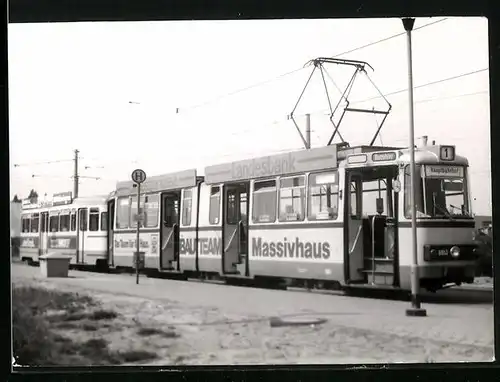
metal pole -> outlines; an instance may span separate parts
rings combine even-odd
[[[310,149],[311,147],[311,138],[310,119],[310,114],[306,114],[306,149]]]
[[[140,260],[139,262],[140,242],[140,221],[139,217],[140,209],[140,190],[141,186],[140,183],[137,183],[137,220],[136,225],[137,223],[136,231],[137,229],[136,250],[136,284],[139,284],[139,268]]]
[[[76,198],[78,198],[79,179],[78,170],[78,158],[79,150],[75,149],[74,152],[74,193],[73,197]]]
[[[401,21],[407,33],[408,76],[409,111],[409,145],[410,155],[411,199],[412,237],[412,254],[411,277],[411,308],[406,310],[406,316],[426,316],[426,310],[421,308],[418,294],[420,287],[419,282],[417,248],[416,211],[415,195],[416,187],[415,151],[414,136],[414,114],[412,66],[412,47],[411,32],[413,28],[415,20],[414,18],[406,18]]]

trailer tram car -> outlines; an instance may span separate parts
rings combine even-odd
[[[85,197],[72,199],[70,192],[66,193],[55,194],[52,203],[31,204],[24,206],[21,219],[22,225],[20,252],[21,259],[32,263],[37,263],[40,256],[50,253],[56,253],[71,256],[70,265],[79,267],[88,266],[106,269],[108,261],[107,256],[107,210],[106,197]]]
[[[407,149],[367,146],[351,147],[333,145],[324,147],[206,167],[204,177],[198,177],[195,170],[148,178],[141,188],[145,188],[141,203],[144,207],[144,219],[141,225],[140,245],[145,254],[145,269],[175,274],[217,275],[227,280],[263,280],[326,288],[336,288],[340,286],[399,289],[410,290],[410,268],[412,263],[409,153]],[[455,146],[426,146],[416,149],[417,186],[416,198],[419,277],[423,288],[433,291],[456,284],[472,282],[477,257],[472,235],[474,224],[470,209],[466,158],[455,155]],[[135,215],[137,211],[136,192],[131,182],[122,182],[107,206],[111,214],[109,236],[110,261],[112,265],[130,267],[135,249]]]

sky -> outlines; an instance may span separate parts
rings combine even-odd
[[[26,24],[9,24],[10,194],[26,197],[32,187],[42,196],[73,189],[73,149],[79,149],[80,195],[106,194],[112,191],[119,180],[128,180],[133,169],[141,166],[149,176],[192,168],[202,173],[207,165],[302,148],[304,144],[289,117],[313,68],[303,66],[310,60],[321,56],[367,61],[374,68],[366,73],[393,106],[376,144],[406,146],[408,142],[408,91],[407,42],[401,21],[397,19],[323,19],[308,20],[105,22]],[[427,136],[438,143],[456,145],[457,153],[469,159],[474,213],[491,215],[490,126],[487,18],[435,18],[417,18],[412,36],[416,137]],[[321,74],[316,71],[294,113],[298,125],[304,131],[306,113],[311,114],[312,147],[325,146],[333,130],[328,118],[329,109]],[[340,132],[351,145],[368,144],[381,118],[372,114],[349,115],[341,123]],[[358,74],[349,98],[352,107],[384,109],[386,104],[363,74]],[[352,68],[338,65],[326,65],[326,81],[333,108],[341,97],[337,89],[344,89],[353,74]]]

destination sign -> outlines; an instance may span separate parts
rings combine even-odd
[[[365,154],[358,154],[354,155],[350,155],[348,158],[348,163],[351,164],[357,164],[366,163],[367,161],[367,155]]]
[[[453,177],[462,178],[464,175],[464,168],[461,166],[434,165],[433,165],[424,165],[425,170],[425,174],[427,177],[438,178],[444,178]]]
[[[248,179],[252,179],[291,174],[311,171],[337,168],[337,145],[333,145],[324,147],[268,156],[222,164],[210,166],[205,168],[205,182],[208,184],[213,184]]]
[[[376,162],[387,161],[392,161],[397,159],[397,156],[395,152],[385,152],[381,153],[373,153],[372,156],[372,161]]]
[[[69,191],[65,192],[57,193],[53,194],[52,203],[53,206],[71,204],[72,202],[72,191]]]
[[[188,188],[196,186],[196,170],[192,169],[174,173],[148,177],[141,185],[141,189],[145,192],[156,192],[177,189]],[[136,189],[132,180],[122,181],[117,183],[116,190],[116,194],[119,196],[131,195],[137,193]]]

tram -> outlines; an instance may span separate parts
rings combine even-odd
[[[44,203],[33,202],[29,200],[23,201],[21,216],[21,229],[20,256],[21,260],[31,263],[38,263],[39,257],[49,252],[71,256],[70,264],[76,266],[95,266],[99,268],[106,268],[108,262],[107,239],[107,196],[84,197],[73,199],[70,192],[53,194],[53,201]]]
[[[140,225],[140,251],[144,253],[144,270],[173,274],[222,277],[227,280],[263,280],[325,288],[363,286],[409,290],[412,259],[409,150],[397,147],[367,146],[350,147],[343,144],[297,151],[206,167],[204,176],[198,176],[196,169],[147,178],[141,186],[141,211],[137,209],[137,192],[132,181],[119,182],[114,195],[106,202],[110,217],[108,224],[108,264],[113,267],[132,267],[136,244],[136,224]],[[418,263],[421,288],[434,291],[452,285],[473,282],[477,254],[472,235],[474,224],[471,209],[468,180],[468,160],[455,154],[455,146],[433,145],[414,149],[417,174],[416,192]]]

